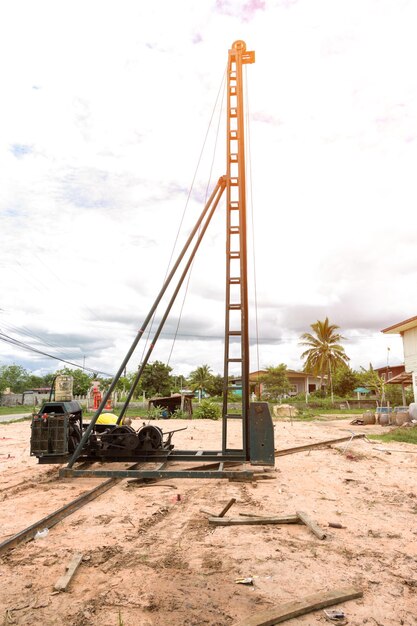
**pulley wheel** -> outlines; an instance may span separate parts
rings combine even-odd
[[[145,450],[153,450],[157,449],[162,448],[163,442],[163,434],[160,428],[152,425],[148,425],[141,428],[138,432],[138,436],[140,443],[140,449]]]
[[[138,438],[134,429],[129,426],[116,426],[116,427],[102,434],[101,440],[105,445],[105,447],[112,448],[122,448],[130,450],[134,450],[139,444]]]

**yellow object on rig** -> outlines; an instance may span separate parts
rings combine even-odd
[[[110,413],[102,413],[98,418],[96,422],[96,424],[114,424],[117,422],[118,416],[114,414]]]

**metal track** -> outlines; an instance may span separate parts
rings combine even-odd
[[[199,478],[208,479],[220,479],[224,478],[231,479],[252,480],[254,476],[254,470],[224,470],[225,469],[206,470],[188,470],[184,469],[178,470],[173,469],[137,470],[119,470],[109,469],[87,470],[79,470],[71,468],[62,468],[60,471],[60,476],[65,477],[110,477],[127,478],[160,479],[174,478],[191,479]]]
[[[60,521],[100,495],[110,489],[122,480],[122,478],[112,478],[107,480],[78,497],[62,507],[6,540],[0,544],[0,556],[4,554],[9,550],[28,540],[33,539],[37,531],[52,527]],[[136,468],[136,463],[130,470]]]

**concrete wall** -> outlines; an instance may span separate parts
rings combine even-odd
[[[405,370],[412,373],[413,377],[413,381],[414,401],[417,401],[417,327],[415,327],[405,331],[402,336],[403,340],[404,357],[405,365]]]
[[[40,406],[44,400],[49,401],[49,393],[45,394],[33,393],[26,393],[24,394],[3,394],[0,398],[0,406]],[[87,396],[74,396],[74,400],[79,401],[82,406],[86,406],[87,402]]]
[[[405,362],[405,370],[409,372],[417,372],[417,327],[407,330],[403,333],[404,358]]]
[[[49,399],[49,393],[45,394],[40,394],[36,393],[34,394],[30,393],[21,394],[3,394],[0,399],[0,406],[20,406],[18,405],[26,406],[37,406],[42,404],[43,400]]]

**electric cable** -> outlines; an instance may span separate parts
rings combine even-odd
[[[220,131],[221,115],[223,110],[225,91],[225,83],[226,71],[225,69],[220,87],[220,89],[218,93],[216,99],[209,125],[210,126],[214,116],[214,112],[218,101],[220,90],[222,93],[222,98],[218,118],[217,128],[215,138],[211,163],[209,176],[205,193],[205,201],[206,203],[212,175]],[[194,266],[194,259],[189,271],[189,272],[184,292],[183,300],[181,305],[173,341],[167,362],[167,365],[169,365],[177,338],[179,329],[186,300]]]
[[[186,214],[193,189],[202,158],[206,145],[216,109],[220,94],[224,92],[223,86],[225,82],[226,72],[227,67],[226,65],[220,84],[207,127],[205,135],[198,159],[183,211],[178,228],[166,271],[165,279],[167,275],[172,262],[175,250]],[[150,335],[152,331],[156,314],[156,310],[149,327],[144,345],[140,362],[142,362],[148,345]],[[188,278],[185,293],[187,293],[190,278]],[[207,195],[209,183],[208,182],[206,189],[206,195],[205,199],[207,199]],[[172,348],[171,350],[167,364],[168,364],[172,354]],[[211,165],[210,178],[212,171],[212,167]],[[182,308],[180,314],[182,313]]]
[[[247,161],[249,165],[249,178],[250,200],[252,235],[252,253],[253,267],[254,289],[255,317],[255,330],[256,342],[257,364],[257,371],[260,370],[259,342],[258,308],[257,289],[257,274],[256,265],[255,242],[254,204],[253,203],[253,181],[252,170],[251,147],[250,122],[250,111],[247,73],[247,69],[245,66],[245,78],[246,100],[246,115],[247,157],[248,155]]]
[[[44,337],[35,333],[34,333],[24,326],[18,327],[12,324],[2,321],[2,325],[7,328],[8,331],[16,332],[21,335],[24,335],[28,337],[39,341],[53,348],[58,348],[62,350],[66,350],[64,346],[49,341]]]
[[[28,352],[32,352],[46,357],[71,365],[80,369],[87,370],[95,374],[99,373],[110,377],[114,375],[111,374],[87,367],[77,363],[52,355],[11,337],[4,333],[0,332],[0,340],[13,346],[24,350]]]

